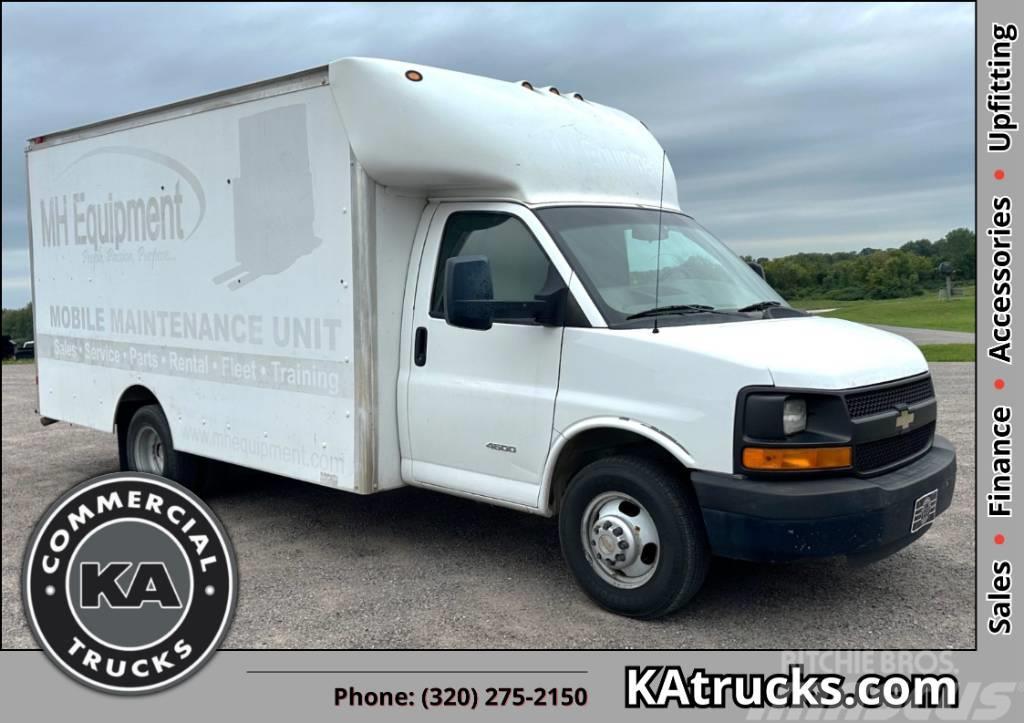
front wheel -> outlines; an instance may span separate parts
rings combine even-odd
[[[585,467],[571,480],[562,502],[559,523],[560,540],[563,554],[577,582],[594,601],[610,611],[637,618],[656,618],[678,610],[696,594],[704,582],[710,558],[710,552],[699,506],[691,490],[667,467],[642,457],[618,456],[599,460]]]

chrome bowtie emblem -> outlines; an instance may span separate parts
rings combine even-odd
[[[895,423],[897,428],[901,431],[906,431],[913,423],[915,418],[915,414],[906,409],[902,409],[896,418]]]

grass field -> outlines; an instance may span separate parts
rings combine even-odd
[[[936,345],[920,345],[919,347],[928,362],[971,362],[975,361],[976,353],[976,346],[969,344],[940,344]]]
[[[909,298],[881,300],[841,301],[825,299],[800,299],[790,302],[798,309],[836,309],[821,315],[865,323],[931,329],[971,332],[975,332],[975,300],[973,287],[963,290],[970,295],[955,297],[949,301],[940,300],[935,293]]]

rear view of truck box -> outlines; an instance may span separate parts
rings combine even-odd
[[[153,400],[162,406],[178,450],[343,489],[370,491],[359,473],[359,456],[377,447],[356,437],[374,427],[376,394],[367,391],[376,359],[356,351],[358,318],[366,331],[369,273],[354,270],[353,229],[368,224],[353,206],[354,174],[347,137],[327,82],[326,67],[34,140],[27,152],[40,415],[108,431],[114,428],[121,400]]]

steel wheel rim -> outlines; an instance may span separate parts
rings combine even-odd
[[[631,496],[621,492],[614,491],[600,494],[588,504],[582,516],[580,531],[586,559],[593,569],[605,582],[622,589],[634,589],[647,583],[654,576],[660,561],[660,538],[653,518],[643,505]]]
[[[163,443],[157,430],[150,426],[144,426],[137,432],[133,446],[133,455],[137,471],[145,472],[160,475],[164,473],[165,451]]]

